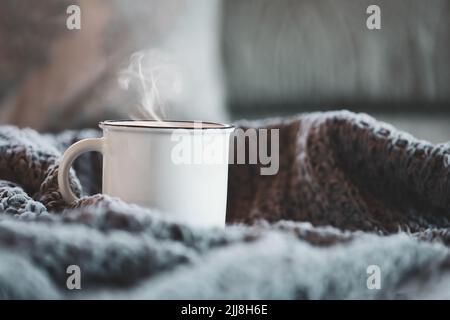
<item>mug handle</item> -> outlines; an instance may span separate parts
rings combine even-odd
[[[84,152],[95,151],[103,153],[104,138],[89,138],[77,142],[69,147],[64,153],[61,160],[59,165],[58,176],[58,182],[59,190],[63,198],[67,203],[71,203],[79,199],[73,192],[71,189],[69,181],[69,172],[72,165],[75,159]]]

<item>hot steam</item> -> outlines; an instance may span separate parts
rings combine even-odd
[[[141,119],[150,119],[160,121],[166,116],[165,110],[169,107],[171,98],[181,93],[182,87],[181,75],[177,66],[167,54],[157,50],[149,50],[145,51],[140,51],[133,54],[130,59],[130,65],[119,73],[119,84],[123,89],[136,91],[140,101],[137,107],[134,111],[138,111],[137,117]],[[135,117],[135,112],[130,112],[131,118]]]

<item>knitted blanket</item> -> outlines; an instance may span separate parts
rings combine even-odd
[[[163,212],[130,204],[98,193],[101,187],[101,155],[85,154],[76,161],[71,179],[74,190],[84,197],[76,203],[66,204],[61,198],[57,186],[58,159],[68,146],[79,139],[101,135],[97,130],[68,131],[58,134],[40,134],[32,130],[6,126],[0,128],[0,298],[43,298],[218,299],[446,298],[450,298],[450,240],[448,212],[450,208],[450,145],[434,145],[414,138],[366,115],[342,111],[336,112],[304,114],[291,118],[252,122],[237,122],[240,128],[260,127],[280,129],[280,170],[276,176],[259,176],[259,165],[230,165],[227,221],[227,229],[198,229],[171,221]],[[70,265],[79,266],[81,289],[70,290],[67,285]],[[372,286],[374,266],[379,279],[378,286]]]

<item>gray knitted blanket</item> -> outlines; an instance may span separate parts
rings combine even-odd
[[[74,190],[85,197],[73,205],[64,203],[57,189],[56,176],[59,158],[67,146],[80,139],[100,135],[96,130],[70,131],[53,135],[7,126],[0,127],[0,298],[30,298],[231,299],[438,298],[450,298],[449,210],[450,206],[450,145],[434,145],[414,138],[368,116],[343,111],[300,115],[292,118],[236,123],[240,127],[280,128],[280,172],[275,176],[260,176],[258,165],[231,165],[226,230],[198,229],[178,224],[166,218],[164,213],[123,202],[98,193],[101,188],[101,156],[87,153],[77,160],[71,180]],[[80,266],[81,289],[70,290],[67,286],[70,265]],[[379,286],[371,286],[373,265],[378,269]]]

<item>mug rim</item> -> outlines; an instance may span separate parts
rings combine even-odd
[[[99,122],[99,127],[102,128],[105,126],[109,128],[119,128],[142,129],[157,130],[161,129],[164,130],[171,129],[169,130],[180,129],[193,130],[197,129],[206,130],[216,130],[231,129],[235,128],[233,125],[220,123],[216,122],[195,120],[164,120],[161,122],[180,123],[203,123],[211,125],[215,125],[215,127],[201,127],[197,128],[193,127],[189,128],[177,126],[162,126],[154,127],[142,125],[133,125],[121,124],[118,122],[159,122],[159,120],[147,119],[120,119],[116,120],[105,120]]]

